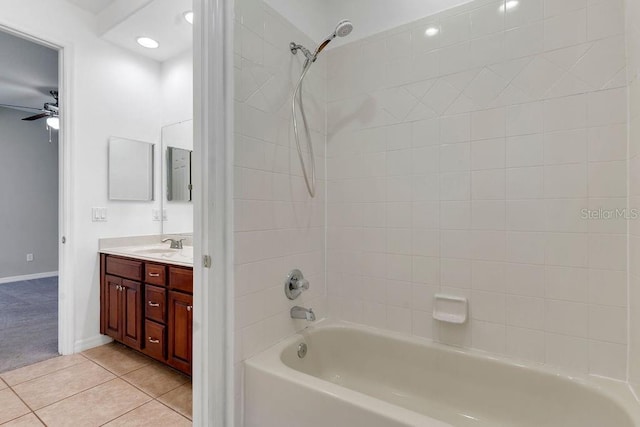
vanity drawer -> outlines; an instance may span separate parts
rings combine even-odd
[[[166,289],[155,286],[147,285],[145,287],[145,317],[160,323],[166,323]]]
[[[142,277],[142,262],[138,261],[115,257],[113,256],[107,256],[105,269],[107,274],[121,277],[137,281],[141,281]]]
[[[145,282],[151,284],[163,286],[167,285],[166,284],[166,269],[164,265],[157,264],[145,263]]]
[[[173,267],[169,267],[169,284],[170,288],[176,290],[189,293],[193,293],[193,273],[192,269],[188,268]]]
[[[161,360],[166,360],[165,341],[165,326],[149,320],[145,320],[145,344],[144,353],[152,357]]]

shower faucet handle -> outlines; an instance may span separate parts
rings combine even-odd
[[[285,294],[289,300],[293,300],[297,298],[304,290],[308,290],[310,285],[308,280],[304,278],[303,274],[299,269],[295,269],[290,272],[285,281]]]

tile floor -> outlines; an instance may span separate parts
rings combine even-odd
[[[175,427],[191,425],[192,405],[192,390],[189,378],[136,352],[116,343],[112,343],[75,355],[58,357],[0,374],[0,426],[7,426],[116,426],[168,426]]]

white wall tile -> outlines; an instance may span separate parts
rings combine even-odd
[[[511,356],[516,358],[540,363],[544,363],[545,359],[545,332],[527,329],[511,327],[507,326],[506,331],[506,353]]]
[[[587,13],[586,9],[579,9],[579,10],[561,15],[554,16],[545,20],[544,34],[546,50],[552,50],[581,43],[587,40]]]
[[[531,329],[544,330],[545,320],[545,303],[543,298],[539,298],[513,295],[508,295],[506,301],[506,324],[510,326]]]
[[[535,134],[531,135],[527,135],[511,137],[507,138],[506,143],[506,166],[511,168],[515,167],[538,166],[543,164],[543,138],[542,134]]]
[[[328,104],[328,139],[327,276],[339,283],[346,277],[353,286],[330,289],[332,312],[342,317],[458,346],[472,347],[581,372],[624,378],[626,334],[620,324],[627,305],[626,220],[583,219],[582,211],[626,207],[628,174],[636,170],[632,159],[627,169],[627,126],[626,43],[621,24],[622,0],[522,0],[508,15],[499,10],[500,1],[478,3],[460,13],[445,12],[405,27],[331,50],[327,58],[328,92],[334,97]],[[266,203],[239,204],[240,224],[249,231],[256,228],[268,233],[271,222],[286,229],[289,216],[277,210],[257,220],[250,213],[257,205],[266,210],[272,197],[293,199],[284,190],[289,169],[277,149],[273,155],[278,174],[271,176],[271,156],[261,141],[286,147],[292,161],[296,153],[289,147],[282,118],[275,127],[261,109],[241,108],[243,134],[261,143],[239,151],[239,160],[266,173],[242,172],[238,192]],[[431,319],[432,297],[438,291],[469,297],[471,321],[465,326],[444,325]],[[269,234],[238,239],[244,257],[261,263],[259,251],[268,250]],[[441,28],[437,37],[423,36],[428,25]],[[289,235],[274,236],[283,249]],[[356,273],[346,276],[346,265],[356,265]],[[243,284],[243,295],[251,294],[254,288]],[[258,52],[248,53],[259,63]],[[275,185],[261,183],[271,177]]]
[[[505,139],[501,138],[497,139],[492,139],[477,141],[473,141],[471,144],[471,169],[474,170],[491,169],[504,168],[506,151],[505,146]]]
[[[501,108],[474,112],[471,117],[471,138],[474,140],[505,137],[506,131],[506,114],[505,109]]]

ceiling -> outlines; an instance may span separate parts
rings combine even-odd
[[[113,0],[67,0],[68,2],[73,4],[83,9],[92,13],[97,14],[102,11],[107,7],[115,1]]]
[[[126,49],[161,62],[174,57],[192,47],[192,38],[193,26],[185,21],[183,16],[184,12],[192,10],[192,0],[153,0],[140,9],[125,17],[105,32],[102,37],[107,40]],[[159,42],[160,46],[156,49],[146,49],[137,44],[136,39],[141,36],[149,37]]]
[[[42,108],[44,103],[53,101],[48,91],[58,88],[58,52],[54,50],[0,31],[0,63],[4,64],[1,69],[0,76],[0,103],[5,104],[17,105],[35,108]]]

